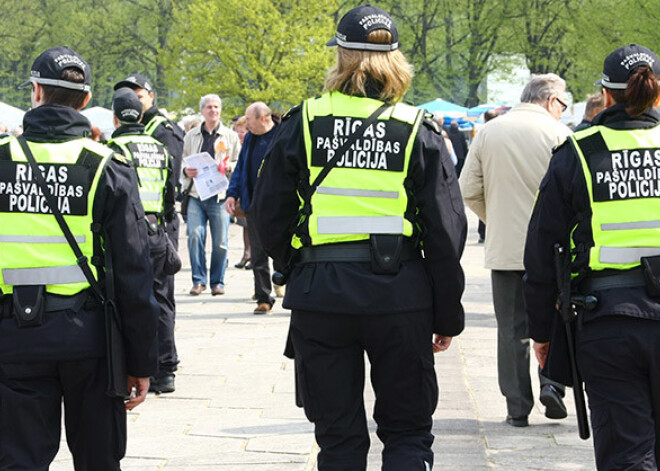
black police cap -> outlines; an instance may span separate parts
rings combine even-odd
[[[385,11],[379,8],[367,4],[367,5],[357,7],[351,10],[343,16],[338,25],[336,36],[329,40],[326,46],[340,46],[348,49],[386,52],[398,49],[398,32],[395,23],[389,14]],[[389,43],[384,44],[368,43],[367,38],[371,32],[379,29],[383,29],[391,32],[391,39]]]
[[[115,115],[120,122],[129,123],[134,123],[139,122],[142,112],[142,105],[134,90],[127,87],[123,87],[116,90],[113,96],[112,104],[112,108]]]
[[[596,85],[602,85],[604,88],[626,90],[628,79],[633,70],[641,66],[649,66],[653,73],[660,76],[660,61],[654,52],[643,46],[635,44],[630,44],[617,49],[607,56],[604,62],[602,78],[596,82]]]
[[[130,88],[134,90],[140,88],[147,90],[149,92],[153,91],[152,87],[149,81],[145,76],[138,74],[132,74],[128,76],[128,77],[114,85],[114,90],[118,90],[120,88],[126,87]]]
[[[22,89],[27,87],[32,83],[89,92],[91,88],[91,69],[85,60],[78,54],[70,48],[63,46],[57,46],[49,49],[45,51],[36,58],[32,65],[30,73],[30,79],[16,88]],[[82,83],[73,82],[61,79],[61,72],[67,68],[74,68],[79,70],[83,74],[84,78]]]

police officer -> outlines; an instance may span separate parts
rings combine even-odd
[[[145,133],[155,138],[165,146],[172,160],[171,183],[176,190],[176,194],[180,195],[181,189],[180,179],[182,166],[184,133],[178,125],[162,115],[155,104],[155,94],[151,84],[145,76],[138,74],[131,74],[125,79],[115,84],[114,90],[124,87],[133,89],[142,103],[143,115],[141,121],[145,126]],[[178,250],[180,221],[175,213],[165,215],[166,222],[165,231],[176,249]],[[174,307],[174,277],[169,277],[167,284],[168,292],[167,296]]]
[[[160,307],[158,334],[159,346],[159,372],[150,380],[150,391],[160,393],[169,393],[175,391],[174,374],[179,362],[174,339],[175,315],[173,294],[168,288],[169,279],[180,269],[180,260],[173,248],[168,251],[169,246],[165,233],[166,215],[172,215],[174,211],[174,189],[170,180],[171,162],[168,152],[161,143],[144,132],[145,127],[139,122],[142,115],[142,106],[136,94],[132,89],[124,87],[115,91],[112,104],[116,129],[107,146],[129,158],[136,170],[140,197],[147,217],[151,258],[154,271],[154,293]]]
[[[298,388],[307,417],[314,423],[319,450],[318,470],[365,470],[369,440],[363,400],[365,351],[371,363],[371,381],[376,394],[374,416],[383,445],[382,470],[430,470],[433,464],[432,414],[439,399],[432,352],[445,350],[464,327],[464,313],[460,301],[465,282],[459,261],[466,237],[466,220],[455,172],[439,130],[421,110],[399,103],[412,80],[412,69],[398,49],[398,33],[393,20],[384,10],[368,5],[352,9],[340,21],[336,35],[327,45],[338,46],[336,65],[329,71],[324,94],[307,100],[286,114],[264,162],[252,200],[258,234],[264,247],[277,265],[292,265],[283,306],[292,309],[288,354],[295,357]],[[342,152],[347,140],[356,139],[348,151]]]
[[[138,74],[131,74],[125,79],[119,82],[114,85],[114,90],[125,87],[133,89],[136,93],[142,104],[143,114],[141,121],[145,126],[145,133],[153,137],[163,144],[167,149],[171,157],[173,170],[171,178],[173,186],[180,191],[180,181],[183,150],[183,142],[184,134],[181,128],[162,114],[160,112],[155,104],[155,94],[151,84],[145,76]],[[177,240],[172,240],[178,248],[178,223],[176,229]],[[170,231],[174,231],[173,227]]]
[[[576,356],[589,401],[597,467],[601,470],[656,470],[660,432],[660,293],[658,289],[660,249],[660,115],[654,108],[660,100],[660,61],[654,52],[640,45],[632,44],[617,49],[605,59],[602,80],[605,109],[593,119],[593,126],[572,135],[555,153],[542,183],[529,228],[525,253],[526,286],[525,294],[530,336],[535,340],[534,349],[540,364],[565,376],[564,351],[555,347],[562,339],[553,333],[558,316],[554,308],[556,289],[552,255],[554,243],[571,249],[573,289],[577,294],[595,296],[597,303],[577,308]]]
[[[0,320],[0,470],[47,470],[59,447],[62,400],[64,404],[66,435],[76,470],[118,470],[126,445],[126,409],[131,410],[145,399],[150,377],[157,371],[157,306],[152,291],[152,270],[148,252],[147,231],[134,173],[126,159],[85,137],[90,133],[90,122],[78,112],[90,101],[91,70],[82,57],[67,47],[56,47],[43,52],[32,64],[30,78],[22,87],[31,86],[32,109],[24,115],[24,141],[9,136],[0,140],[0,281],[2,316]],[[117,346],[124,348],[128,388],[110,391],[109,372],[117,369]],[[106,313],[118,313],[124,332],[113,340],[112,350],[106,350]],[[103,307],[99,300],[109,297],[112,285],[117,296]],[[60,224],[50,209],[56,205],[66,224]],[[68,242],[64,234],[67,226],[75,242]],[[135,392],[124,405],[124,397],[131,388]]]

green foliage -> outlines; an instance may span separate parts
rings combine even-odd
[[[217,92],[223,99],[226,117],[241,113],[250,102],[263,101],[281,111],[322,90],[326,71],[334,61],[335,51],[324,46],[342,15],[356,4],[343,0],[249,0],[34,0],[4,0],[0,24],[0,41],[4,47],[0,59],[0,100],[22,108],[29,108],[29,93],[14,87],[27,79],[32,61],[43,50],[58,45],[69,45],[90,63],[93,73],[92,105],[110,106],[113,84],[131,73],[139,72],[149,77],[155,86],[159,106],[174,109],[195,108],[201,95]],[[660,52],[660,0],[641,0],[630,6],[635,14],[624,11],[616,0],[384,0],[373,3],[391,13],[399,27],[401,49],[414,67],[417,75],[405,99],[416,104],[439,97],[471,107],[484,99],[482,85],[489,71],[510,68],[509,58],[523,56],[532,72],[553,72],[563,76],[577,101],[595,90],[594,81],[600,77],[604,56],[620,45],[635,42]]]
[[[334,58],[334,51],[329,51],[324,45],[334,32],[333,7],[336,11],[336,1],[324,0],[312,3],[302,0],[253,0],[249,2],[242,0],[204,0],[190,3],[184,7],[175,9],[173,30],[169,42],[170,51],[164,54],[168,71],[167,83],[170,89],[179,91],[175,101],[180,107],[193,106],[204,94],[215,93],[223,98],[224,116],[243,114],[246,106],[255,101],[264,101],[275,109],[285,110],[310,95],[316,94],[322,89],[324,74]]]

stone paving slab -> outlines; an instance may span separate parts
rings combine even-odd
[[[150,394],[146,402],[129,415],[127,456],[122,462],[123,471],[311,471],[316,469],[316,446],[312,426],[294,403],[293,363],[282,355],[290,316],[278,300],[271,315],[252,315],[255,304],[250,298],[253,292],[252,272],[232,267],[242,256],[242,229],[232,224],[230,231],[230,258],[226,278],[227,295],[212,297],[208,291],[197,297],[187,295],[191,285],[184,225],[180,246],[185,267],[176,277],[177,320],[176,334],[180,363],[174,393],[157,396]],[[497,383],[496,358],[496,326],[492,308],[489,271],[483,268],[483,245],[476,243],[476,218],[469,214],[470,232],[463,260],[467,283],[464,304],[466,311],[466,330],[453,343],[449,350],[435,357],[441,398],[434,416],[435,469],[476,471],[497,470],[595,470],[591,440],[583,441],[578,438],[571,393],[567,394],[568,418],[559,422],[545,419],[541,405],[535,405],[527,429],[513,428],[504,423],[506,408]],[[371,442],[368,471],[380,470],[382,446],[375,433],[375,423],[371,418],[374,396],[368,382],[365,395]],[[73,466],[63,437],[61,448],[51,471],[73,471]],[[534,387],[537,392],[536,362],[530,364]]]

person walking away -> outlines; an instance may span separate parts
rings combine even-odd
[[[660,217],[660,191],[657,177],[660,167],[660,115],[655,108],[660,102],[660,60],[654,52],[643,46],[631,44],[616,49],[605,58],[601,81],[605,109],[595,117],[591,126],[572,135],[567,142],[556,150],[542,183],[529,227],[525,252],[525,297],[529,328],[537,358],[550,371],[566,376],[563,324],[554,308],[557,287],[552,256],[555,243],[571,251],[570,272],[574,295],[597,297],[597,303],[577,307],[575,343],[578,369],[584,381],[589,403],[596,462],[598,470],[657,470],[660,446],[660,342],[660,293],[658,289],[660,248],[657,230]],[[553,333],[558,324],[560,337]]]
[[[146,214],[151,258],[154,274],[154,295],[160,308],[158,326],[159,367],[156,375],[150,379],[150,392],[169,393],[175,390],[174,373],[179,362],[175,342],[174,330],[175,326],[175,307],[170,295],[168,280],[181,268],[181,263],[174,247],[168,240],[165,230],[166,223],[176,217],[174,208],[175,198],[170,176],[171,170],[171,159],[165,147],[158,141],[144,132],[144,126],[140,122],[142,115],[142,106],[135,92],[129,88],[119,88],[113,95],[112,107],[114,115],[113,120],[116,128],[108,144],[111,149],[122,154],[133,163],[137,176],[140,198]]]
[[[400,103],[412,80],[412,68],[399,49],[397,27],[388,12],[366,4],[350,10],[339,22],[336,35],[327,45],[337,47],[337,62],[328,74],[323,95],[306,100],[285,115],[264,162],[254,193],[253,208],[257,234],[267,252],[289,277],[283,306],[292,310],[287,355],[294,356],[300,397],[309,421],[313,422],[319,450],[318,470],[366,470],[370,443],[363,397],[366,353],[371,364],[371,382],[377,396],[373,413],[378,436],[383,443],[382,469],[386,471],[427,471],[434,466],[432,416],[439,398],[433,353],[446,350],[465,325],[461,300],[465,279],[459,262],[468,229],[454,169],[440,132],[425,111]]]
[[[63,404],[66,438],[76,471],[118,471],[126,449],[126,413],[144,401],[149,387],[149,377],[157,372],[157,333],[158,307],[153,295],[153,279],[144,213],[140,200],[134,171],[126,158],[87,138],[92,125],[79,111],[91,100],[91,70],[85,59],[67,47],[55,47],[42,52],[31,65],[30,79],[19,88],[31,87],[31,109],[24,115],[24,135],[18,139],[9,135],[0,139],[0,396],[0,470],[48,470],[60,446]]]
[[[491,271],[493,301],[498,333],[497,352],[498,380],[501,393],[506,399],[507,413],[506,422],[512,426],[525,427],[534,403],[529,367],[530,347],[522,292],[523,270],[523,250],[527,228],[538,186],[547,169],[553,147],[562,143],[571,130],[558,121],[566,108],[565,81],[554,74],[534,75],[523,89],[520,103],[504,115],[488,122],[478,132],[470,147],[464,168],[459,179],[463,196],[467,205],[488,227],[488,236],[485,241],[485,264]],[[541,388],[540,401],[545,407],[545,416],[552,419],[563,419],[568,414],[563,401],[564,387],[551,381],[539,372]]]

